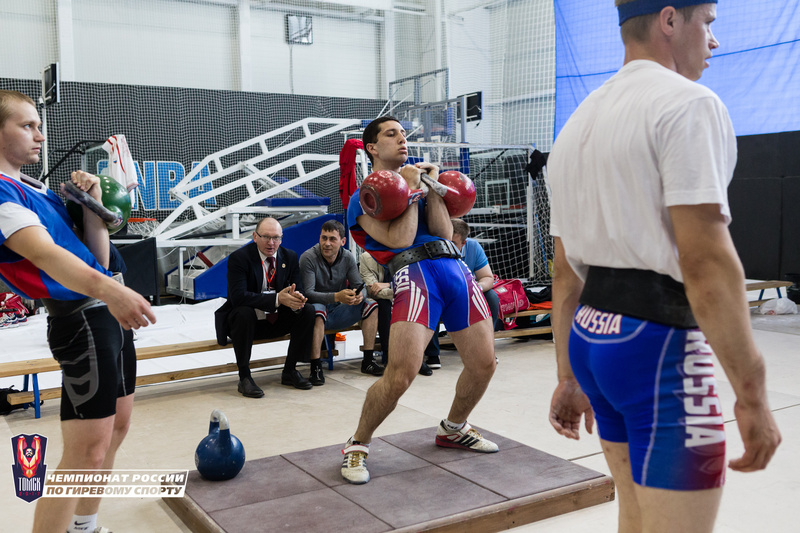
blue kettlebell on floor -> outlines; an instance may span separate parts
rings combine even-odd
[[[211,414],[209,429],[209,434],[200,441],[195,453],[195,463],[198,471],[204,478],[213,481],[220,481],[232,479],[241,471],[245,462],[245,450],[240,440],[231,434],[228,420],[225,414],[218,410],[214,410]]]

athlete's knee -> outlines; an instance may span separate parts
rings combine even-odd
[[[395,368],[385,373],[383,378],[386,382],[386,388],[388,395],[392,398],[397,399],[403,395],[408,389],[416,376],[419,368],[415,369],[407,365],[402,365],[402,368]]]
[[[121,415],[118,413],[115,418],[113,429],[113,438],[118,441],[121,441],[127,434],[130,428],[131,422],[131,417],[128,415]]]
[[[378,312],[373,312],[368,316],[362,319],[362,327],[367,326],[377,327],[378,319]]]
[[[74,468],[93,469],[100,469],[102,466],[111,443],[111,435],[104,435],[102,436],[92,436],[75,446],[72,456],[76,463]]]

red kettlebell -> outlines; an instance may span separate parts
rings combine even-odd
[[[365,178],[359,190],[359,200],[362,208],[366,214],[378,220],[392,220],[401,215],[412,202],[419,200],[422,196],[422,191],[416,190],[410,190],[405,180],[401,175],[396,172],[388,170],[380,170],[372,173]]]
[[[476,189],[474,184],[470,178],[461,172],[455,171],[446,171],[439,174],[437,183],[425,175],[422,176],[423,181],[432,189],[443,198],[447,209],[451,217],[458,218],[465,215],[471,210],[475,203],[476,199]]]

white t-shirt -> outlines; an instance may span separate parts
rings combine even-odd
[[[551,235],[561,237],[569,264],[583,281],[589,265],[650,270],[682,280],[668,206],[680,205],[719,204],[721,212],[730,223],[727,189],[736,164],[737,148],[735,135],[726,107],[711,90],[649,60],[637,60],[628,63],[602,86],[587,97],[567,122],[557,138],[548,160],[548,179],[552,188]]]

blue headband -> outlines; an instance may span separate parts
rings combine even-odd
[[[653,13],[658,13],[666,7],[671,6],[677,9],[690,6],[711,3],[717,4],[717,0],[634,0],[634,1],[618,6],[619,18],[619,26],[629,19],[635,17]]]

